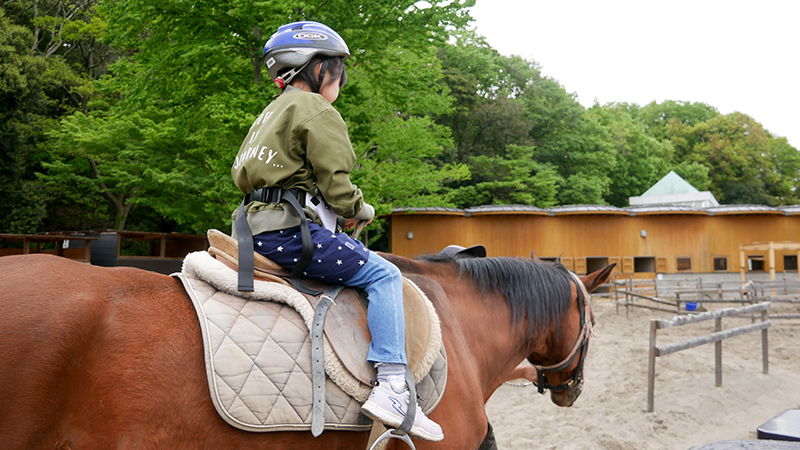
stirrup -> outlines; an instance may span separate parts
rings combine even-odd
[[[388,429],[380,435],[372,445],[369,450],[374,450],[378,444],[384,440],[389,439],[398,439],[404,441],[412,450],[416,450],[416,449],[409,435],[407,434],[396,434],[397,430],[393,429]]]
[[[409,403],[405,418],[397,429],[391,428],[382,433],[369,450],[374,450],[375,446],[382,441],[388,439],[399,439],[405,442],[412,450],[416,450],[415,446],[412,441],[408,433],[413,425],[418,406],[416,399],[416,387],[409,367],[406,364],[405,377],[406,382],[409,392]]]

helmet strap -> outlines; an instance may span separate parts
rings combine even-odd
[[[289,85],[294,78],[310,63],[310,61],[299,67],[293,68],[286,72],[282,75],[278,76],[274,81],[275,86],[280,89],[284,89],[288,85]]]
[[[325,58],[322,62],[320,67],[319,74],[316,86],[312,86],[313,93],[320,93],[321,88],[322,88],[326,72],[327,72],[327,67],[329,63],[329,59]]]

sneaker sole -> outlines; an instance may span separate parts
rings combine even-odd
[[[397,419],[397,416],[385,413],[384,410],[368,400],[362,407],[361,410],[365,415],[373,420],[375,420],[395,429],[401,425],[402,421]],[[435,442],[443,440],[444,435],[434,435],[416,426],[412,426],[409,432],[410,436],[421,439]],[[374,412],[371,408],[375,408]]]

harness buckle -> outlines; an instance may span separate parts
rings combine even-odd
[[[273,187],[267,189],[267,194],[266,203],[274,204],[275,203],[279,203],[282,195],[283,189],[279,187]]]
[[[279,187],[264,187],[262,188],[253,189],[245,198],[245,202],[248,203],[252,201],[258,201],[264,203],[274,204],[280,202],[283,191],[283,189]]]

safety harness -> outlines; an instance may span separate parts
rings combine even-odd
[[[302,283],[301,278],[305,269],[310,263],[313,257],[313,244],[307,219],[298,198],[304,198],[305,192],[298,189],[283,189],[279,187],[255,189],[245,196],[237,212],[234,224],[234,228],[236,232],[238,244],[239,270],[238,275],[238,290],[250,292],[254,291],[254,264],[253,239],[251,230],[245,214],[245,206],[253,201],[257,201],[269,204],[276,204],[285,202],[292,206],[291,210],[296,213],[300,221],[302,244],[301,256],[291,272],[291,284],[300,292],[314,296],[320,295],[322,291],[314,290],[307,287]]]

